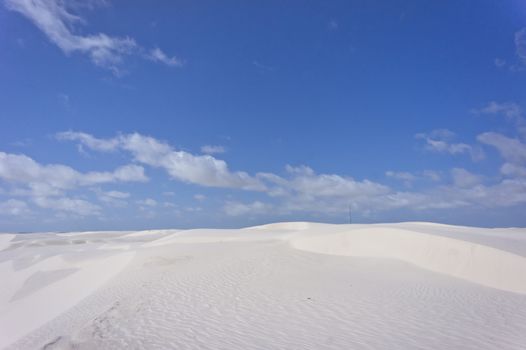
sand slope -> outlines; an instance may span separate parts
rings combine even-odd
[[[526,229],[484,229],[423,223],[409,223],[374,225],[333,225],[302,222],[272,224],[237,230],[165,230],[130,232],[94,232],[55,234],[0,234],[0,348],[27,349],[120,349],[323,349],[523,349],[526,342]]]
[[[405,261],[426,269],[460,278],[487,286],[507,291],[526,294],[526,257],[477,243],[404,229],[387,227],[376,227],[350,230],[334,233],[328,233],[321,235],[316,232],[312,235],[301,235],[291,241],[293,247],[313,252],[328,254],[362,257],[389,258]]]

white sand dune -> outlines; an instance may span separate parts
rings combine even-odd
[[[361,225],[336,225],[296,222],[271,224],[236,230],[152,230],[148,231],[23,234],[0,234],[0,348],[22,349],[336,349],[526,349],[526,229],[486,229],[424,223]]]
[[[10,234],[4,233],[6,234],[0,234],[0,250],[2,250],[9,246],[11,241],[15,238],[15,236],[14,234]]]
[[[364,228],[322,235],[316,234],[311,236],[302,235],[291,241],[293,247],[313,252],[328,254],[363,257],[390,258],[408,262],[429,270],[449,275],[487,286],[507,291],[526,294],[526,257],[477,243],[404,229],[384,227]]]

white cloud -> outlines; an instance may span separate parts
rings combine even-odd
[[[30,213],[30,210],[26,202],[20,200],[14,199],[8,199],[7,201],[1,202],[0,203],[0,215],[4,215],[17,216],[24,215]]]
[[[145,198],[147,199],[137,200],[136,203],[138,204],[140,212],[141,212],[143,217],[146,218],[151,219],[157,216],[158,212],[156,209],[157,205],[158,207],[158,202],[155,200],[151,198]],[[163,205],[163,206],[168,208],[168,206],[165,201]]]
[[[82,173],[68,166],[57,164],[43,165],[24,155],[0,152],[0,179],[14,186],[11,195],[22,196],[28,196],[38,207],[64,212],[74,213],[83,216],[100,214],[100,207],[83,199],[69,198],[64,195],[68,191],[75,190],[81,187],[87,187],[107,183],[138,181],[142,182],[149,180],[144,174],[144,170],[141,166],[133,165],[122,166],[111,172],[90,172]],[[108,202],[112,200],[116,201],[118,196],[122,197],[123,193],[115,191],[104,193],[98,191],[99,200]]]
[[[136,165],[128,165],[120,167],[112,172],[93,172],[81,173],[68,166],[57,164],[43,165],[38,163],[29,157],[23,155],[0,152],[0,179],[10,183],[26,185],[39,195],[55,193],[58,191],[74,188],[78,186],[87,186],[105,183],[124,181],[139,181],[143,182],[148,180],[144,173],[144,168]]]
[[[123,55],[129,54],[138,47],[134,40],[128,37],[122,38],[116,37],[112,37],[102,33],[84,36],[74,34],[71,30],[75,24],[83,24],[82,18],[71,13],[67,7],[65,2],[58,0],[6,0],[5,2],[8,9],[15,11],[20,13],[29,19],[55,44],[65,53],[79,52],[87,54],[94,64],[102,67],[115,69],[122,60]]]
[[[429,151],[440,153],[447,153],[453,155],[466,154],[470,155],[473,161],[479,161],[485,158],[485,154],[480,148],[463,143],[456,143],[452,142],[454,135],[454,133],[446,129],[437,129],[428,134],[426,133],[421,133],[414,135],[418,139],[422,139],[426,141],[425,149]]]
[[[491,101],[484,107],[474,111],[483,114],[502,114],[511,120],[515,121],[516,119],[521,117],[522,111],[519,105],[511,102],[499,103],[495,101]]]
[[[42,208],[50,209],[62,212],[67,212],[75,214],[82,216],[95,216],[100,215],[101,208],[100,207],[85,200],[81,199],[70,198],[64,197],[35,197],[33,200],[36,205]]]
[[[251,63],[261,71],[271,72],[275,70],[275,68],[266,64],[259,62],[261,61],[255,60]]]
[[[509,121],[514,123],[522,138],[514,138],[495,132],[486,132],[477,136],[477,139],[480,143],[494,147],[498,151],[505,162],[500,169],[501,174],[510,178],[522,178],[526,177],[526,143],[522,141],[526,135],[526,121],[522,110],[518,104],[509,102],[503,103],[499,103],[492,101],[485,107],[475,111],[482,114],[487,114],[502,115]]]
[[[498,103],[492,100],[488,105],[473,112],[480,114],[501,115],[514,124],[521,135],[526,137],[526,119],[524,118],[522,108],[518,104],[511,102]]]
[[[187,207],[186,206],[185,211],[190,212],[200,212],[202,211],[202,207]]]
[[[517,139],[508,137],[496,132],[485,132],[487,133],[480,134],[477,138],[479,142],[495,147],[499,151],[501,155],[504,159],[513,163],[526,164],[526,145]]]
[[[500,169],[501,174],[508,177],[526,177],[526,143],[524,143],[518,139],[508,137],[499,133],[492,132],[489,132],[478,135],[478,140],[482,143],[495,147],[505,161],[505,162]]]
[[[118,207],[123,207],[127,205],[126,199],[130,197],[130,193],[112,190],[108,191],[104,191],[100,189],[94,189],[95,192],[99,201]]]
[[[226,152],[226,151],[225,147],[217,145],[205,145],[201,147],[201,152],[205,154],[211,154],[209,155],[217,154],[221,154]]]
[[[148,198],[147,199],[139,200],[136,202],[140,205],[144,206],[153,207],[157,206],[158,203],[154,199]]]
[[[275,184],[278,189],[270,188],[269,195],[274,191],[280,193],[276,197],[282,201],[273,208],[273,213],[288,214],[299,212],[341,216],[347,212],[349,204],[357,212],[363,215],[371,213],[402,209],[421,211],[423,210],[450,209],[462,207],[503,207],[526,203],[526,180],[512,179],[506,179],[493,185],[484,185],[482,176],[471,173],[464,169],[458,168],[450,170],[453,180],[452,185],[432,187],[418,192],[404,191],[396,191],[384,185],[366,180],[357,181],[349,177],[344,177],[333,174],[317,174],[309,167],[292,167],[287,167],[289,178],[283,178],[273,174],[258,174],[264,179]],[[249,210],[243,206],[232,205],[232,212]],[[436,180],[440,180],[440,175],[435,172],[427,172],[428,176]]]
[[[472,173],[462,168],[454,168],[450,171],[453,178],[453,182],[455,186],[464,188],[473,187],[480,184],[482,181],[482,177],[478,175]]]
[[[163,63],[170,66],[177,66],[179,67],[183,65],[183,62],[176,57],[175,56],[171,57],[168,57],[161,49],[157,48],[150,50],[149,55],[148,53],[147,58],[155,62],[158,62]]]
[[[501,68],[505,66],[506,65],[506,61],[505,60],[500,58],[496,58],[494,61],[494,63],[496,67]]]
[[[119,181],[128,182],[145,182],[149,180],[144,173],[144,168],[140,166],[132,164],[133,165],[128,165],[122,166],[116,169],[112,174],[115,180]]]
[[[209,155],[196,155],[183,151],[176,150],[168,144],[153,138],[136,133],[118,136],[112,139],[103,140],[84,133],[67,132],[58,134],[59,139],[76,140],[90,149],[107,151],[120,149],[130,152],[136,161],[151,166],[165,169],[172,178],[185,182],[211,187],[237,188],[247,190],[264,191],[265,187],[262,182],[244,172],[233,172],[229,170],[226,162]]]
[[[273,174],[258,174],[266,180],[273,183],[277,186],[270,188],[269,194],[278,193],[273,196],[281,199],[281,203],[275,206],[274,211],[284,215],[299,212],[307,212],[328,215],[341,215],[347,212],[349,205],[361,215],[398,209],[420,210],[447,209],[470,205],[477,202],[471,200],[475,192],[471,193],[467,187],[459,188],[455,186],[441,186],[418,192],[402,191],[396,191],[382,184],[366,180],[359,181],[349,177],[344,177],[334,174],[317,174],[309,167],[289,167],[287,169],[290,178],[283,178]],[[435,181],[440,181],[440,174],[431,171],[421,173]],[[457,179],[457,185],[461,184],[461,176],[464,175],[464,185],[467,185],[467,174],[456,171]],[[402,178],[413,178],[407,175],[403,173]],[[393,176],[400,175],[392,171]],[[416,178],[418,176],[410,174]]]
[[[80,132],[67,131],[65,132],[61,132],[56,134],[57,139],[61,140],[78,141],[89,148],[97,151],[106,152],[111,152],[116,151],[120,141],[116,138],[112,139],[98,139],[89,134]]]
[[[517,60],[513,60],[512,62],[508,62],[501,58],[496,58],[494,61],[496,67],[501,68],[506,67],[512,72],[524,72],[526,69],[526,27],[515,32],[514,37],[515,51]]]
[[[416,180],[417,178],[416,176],[408,172],[387,171],[385,174],[387,177],[394,178],[394,179],[402,181],[406,186],[410,186],[412,182]]]
[[[206,196],[202,194],[196,194],[193,196],[195,200],[202,201],[206,199]]]
[[[184,151],[179,151],[175,150],[170,146],[155,139],[135,133],[121,137],[121,142],[122,148],[131,152],[137,161],[151,166],[164,168],[173,178],[186,182],[212,187],[238,188],[249,190],[264,190],[264,185],[256,179],[244,172],[231,172],[226,162],[215,158],[209,155],[197,156]]]
[[[121,199],[125,199],[130,197],[130,193],[117,191],[111,190],[113,191],[108,191],[104,192],[104,195],[110,197],[110,198]]]
[[[526,203],[526,181],[523,179],[506,179],[492,186],[477,186],[473,188],[469,188],[460,193],[470,201],[472,206],[481,206],[493,208],[498,207],[506,207]]]
[[[115,182],[145,182],[149,180],[144,173],[144,168],[140,166],[132,164],[119,167],[112,172],[89,172],[84,174],[80,176],[78,184],[81,185],[87,185],[87,186],[95,184]]]
[[[502,206],[507,207],[515,205],[522,204],[526,203],[526,181],[523,179],[507,179],[496,185],[488,189],[488,194],[486,197],[486,203],[493,207]]]
[[[505,207],[526,203],[526,181],[515,179],[507,179],[494,185],[488,186],[478,183],[473,179],[457,174],[456,183],[451,186],[441,186],[418,192],[391,191],[387,193],[370,196],[362,196],[354,198],[332,197],[313,197],[297,195],[286,197],[279,207],[274,210],[285,215],[296,212],[308,212],[329,215],[341,215],[346,213],[350,204],[354,211],[361,215],[401,209],[417,211],[423,211],[449,209],[464,207],[480,208],[484,207],[488,208]]]
[[[93,63],[101,67],[110,69],[115,73],[119,73],[118,67],[125,56],[136,53],[140,53],[143,49],[139,47],[133,38],[127,37],[115,37],[102,33],[90,35],[83,35],[75,33],[75,28],[86,22],[79,15],[73,14],[71,10],[78,9],[80,3],[57,0],[5,0],[6,7],[21,14],[30,20],[56,45],[66,54],[77,52],[88,55]],[[176,66],[174,58],[169,58],[159,49],[155,49],[147,56],[157,55],[155,61]],[[90,2],[88,7],[93,7],[94,2]]]
[[[245,203],[229,201],[225,203],[223,209],[226,214],[230,216],[240,216],[251,215],[266,214],[273,208],[269,205],[258,201],[253,201],[255,202],[245,204]]]
[[[501,166],[500,170],[503,175],[511,177],[525,177],[526,179],[526,166],[523,166],[511,163],[505,163]]]
[[[286,169],[293,177],[285,182],[287,188],[291,191],[310,196],[325,197],[346,197],[350,198],[355,197],[374,195],[385,193],[389,191],[388,187],[368,180],[357,181],[350,177],[344,177],[333,174],[317,174],[310,168],[306,166],[301,166],[297,167],[287,166]]]
[[[356,208],[367,210],[372,208],[375,199],[391,194],[392,190],[387,186],[367,180],[358,181],[350,177],[346,177],[334,174],[317,174],[310,167],[304,166],[295,167],[288,165],[286,169],[288,177],[284,178],[275,174],[261,173],[257,176],[271,184],[267,193],[271,196],[281,199],[282,203],[277,210],[284,214],[296,212],[340,213],[347,210],[349,202]]]
[[[515,40],[516,53],[519,58],[523,64],[526,64],[526,28],[522,28],[522,29],[516,32],[515,35],[514,42]]]
[[[120,150],[129,152],[136,162],[165,169],[171,177],[187,182],[205,186],[239,188],[261,191],[274,199],[272,205],[260,200],[244,203],[228,200],[222,208],[226,214],[232,216],[272,214],[284,215],[296,213],[306,213],[328,215],[342,215],[347,211],[349,205],[358,212],[363,214],[393,210],[425,210],[448,209],[463,207],[477,207],[481,208],[510,206],[526,202],[526,182],[517,176],[522,172],[521,163],[526,156],[520,153],[522,142],[494,133],[488,133],[478,136],[481,143],[494,145],[500,150],[509,164],[501,168],[501,173],[508,177],[492,185],[484,184],[486,178],[457,167],[451,170],[452,183],[448,185],[440,185],[417,191],[398,191],[383,184],[365,179],[358,180],[351,177],[334,174],[319,174],[307,166],[285,166],[286,173],[282,176],[271,173],[257,173],[255,177],[242,172],[233,172],[229,170],[226,163],[211,156],[200,156],[177,150],[168,144],[153,138],[137,134],[120,135],[111,139],[97,139],[90,135],[69,132],[66,139],[78,141],[86,147],[106,152]],[[429,134],[424,134],[418,137],[432,141],[443,142],[446,146],[437,146],[432,142],[428,143],[433,150],[453,154],[468,154],[475,158],[475,146],[452,142],[454,134],[447,130],[437,130]],[[441,174],[435,171],[427,170],[415,173],[389,171],[385,175],[408,182],[424,178],[434,181],[441,181]],[[149,207],[143,203],[145,210]]]
[[[441,176],[439,172],[431,170],[424,170],[422,173],[423,176],[433,181],[437,182],[441,180]]]

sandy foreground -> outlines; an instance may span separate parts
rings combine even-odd
[[[358,225],[335,225],[311,223],[279,223],[236,230],[160,230],[152,231],[12,234],[0,234],[0,348],[19,349],[372,349],[526,349],[526,229],[486,229],[425,223]]]

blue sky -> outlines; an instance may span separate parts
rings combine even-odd
[[[484,226],[526,226],[526,4],[522,1],[351,1],[253,2],[233,1],[121,2],[113,1],[2,0],[0,15],[0,231],[131,229],[174,227],[238,227],[274,221],[299,220],[346,222],[349,204],[356,222],[425,221]]]

